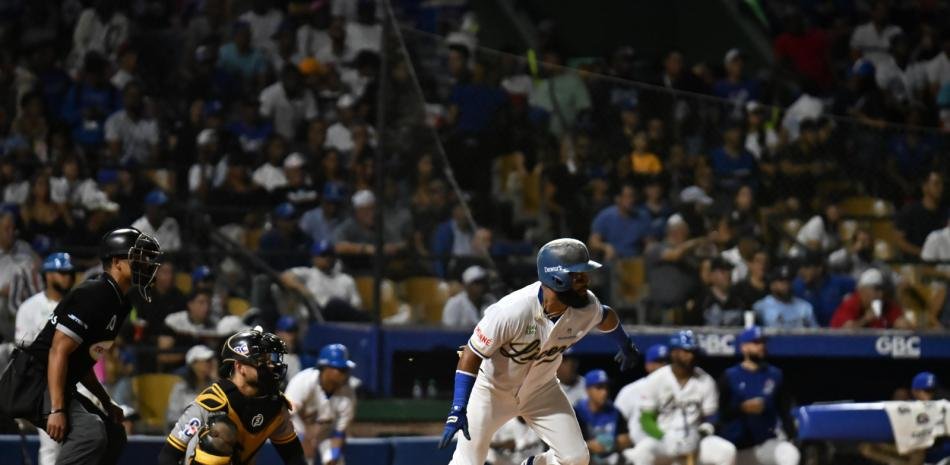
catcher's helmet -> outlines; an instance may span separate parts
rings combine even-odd
[[[538,279],[544,285],[557,292],[563,292],[571,290],[572,284],[570,273],[586,272],[600,268],[601,264],[590,259],[589,251],[584,243],[576,239],[565,238],[553,240],[544,245],[538,253],[537,264]]]
[[[117,257],[128,260],[130,264],[132,285],[138,289],[141,295],[147,302],[151,301],[149,290],[157,270],[161,263],[162,256],[161,247],[156,239],[134,228],[119,228],[104,235],[100,242],[99,258],[105,263],[112,258]]]
[[[283,380],[287,371],[287,367],[283,361],[283,356],[288,353],[286,346],[276,335],[265,331],[259,326],[252,329],[242,330],[231,336],[224,343],[221,354],[221,371],[223,376],[230,376],[235,361],[258,367],[259,372],[265,368],[272,376],[272,381],[276,384]]]

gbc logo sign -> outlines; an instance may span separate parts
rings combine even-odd
[[[731,334],[698,334],[699,344],[707,355],[718,355],[733,356],[736,354],[735,341],[735,336]]]
[[[895,358],[920,358],[921,354],[921,341],[919,336],[881,336],[875,342],[875,348],[878,354]]]

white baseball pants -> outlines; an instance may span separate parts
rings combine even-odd
[[[632,449],[628,449],[623,453],[628,462],[634,465],[686,465],[685,457],[670,449],[671,442],[662,442],[650,436],[641,441]],[[699,441],[698,453],[696,463],[698,465],[736,465],[736,447],[730,442],[717,436],[707,436]]]
[[[737,465],[798,465],[800,460],[800,451],[790,442],[774,438],[764,442],[760,445],[738,451],[737,456]]]

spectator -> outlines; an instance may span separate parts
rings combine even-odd
[[[298,64],[303,60],[304,55],[298,53],[294,26],[289,19],[281,22],[279,26],[268,43],[268,48],[263,49],[268,55],[272,69],[279,72],[285,65],[298,66],[303,75],[302,67],[300,69]]]
[[[495,297],[488,293],[488,272],[480,266],[474,265],[467,268],[462,275],[463,290],[448,299],[443,309],[442,316],[442,325],[447,328],[466,329],[474,328],[482,316],[485,309],[496,302]]]
[[[334,231],[335,251],[341,255],[355,255],[357,259],[361,256],[365,258],[375,255],[375,215],[376,201],[375,196],[371,191],[363,190],[357,192],[352,196],[353,216],[343,221]],[[393,255],[405,249],[405,239],[389,225],[384,226],[383,248],[382,253],[386,255]]]
[[[753,184],[756,179],[756,158],[744,149],[742,137],[742,128],[734,123],[723,132],[723,146],[715,150],[711,154],[710,164],[716,179],[717,189],[733,195],[741,186]]]
[[[653,324],[669,324],[685,310],[687,302],[698,290],[697,264],[694,254],[695,250],[706,242],[705,238],[689,239],[690,231],[681,214],[674,214],[667,220],[665,241],[652,244],[645,253],[647,268],[647,282],[651,293],[647,321]]]
[[[615,463],[621,459],[618,454],[632,446],[627,426],[627,420],[609,399],[609,379],[605,370],[592,370],[585,375],[586,397],[574,404],[574,411],[584,438],[591,454],[591,462],[595,464]]]
[[[332,243],[326,239],[313,244],[311,248],[312,266],[292,268],[282,273],[281,282],[287,287],[301,293],[305,297],[314,301],[321,307],[325,319],[329,321],[369,321],[373,318],[362,310],[362,301],[358,292],[353,277],[339,270],[337,263],[335,250]]]
[[[158,337],[157,346],[159,353],[157,358],[160,367],[175,367],[185,359],[183,352],[186,347],[203,344],[217,347],[221,335],[217,329],[218,320],[210,312],[211,293],[203,289],[194,289],[187,301],[186,309],[169,314],[164,321],[165,327],[163,333]]]
[[[719,380],[720,430],[723,437],[733,443],[738,450],[737,464],[765,463],[781,465],[798,465],[800,457],[799,450],[787,439],[796,437],[795,424],[791,415],[791,403],[782,371],[766,362],[766,339],[760,327],[752,327],[743,331],[736,339],[743,361],[725,371]],[[784,435],[775,432],[781,423]]]
[[[217,357],[214,351],[205,345],[195,345],[188,350],[185,356],[186,367],[184,372],[183,379],[173,385],[169,395],[168,406],[166,410],[166,425],[173,424],[184,410],[202,391],[215,382],[217,378],[216,373]]]
[[[162,191],[157,189],[150,192],[145,198],[145,215],[136,220],[131,226],[158,240],[161,245],[163,251],[174,252],[180,250],[182,245],[179,224],[175,218],[168,215],[167,206],[169,201],[168,196]]]
[[[438,225],[433,236],[431,250],[436,260],[434,264],[436,275],[443,278],[449,276],[449,266],[456,266],[458,262],[474,255],[472,248],[473,226],[467,217],[464,204],[458,203],[452,208],[452,217]]]
[[[129,35],[129,19],[119,11],[116,0],[96,0],[94,7],[84,9],[80,15],[73,31],[71,56],[73,63],[78,63],[91,52],[102,54],[111,60],[115,60],[115,54],[127,40]]]
[[[557,370],[557,379],[569,402],[573,405],[582,399],[586,394],[586,384],[584,378],[579,376],[578,367],[578,359],[572,354],[570,348],[563,353],[562,360]]]
[[[744,148],[747,152],[753,155],[761,171],[767,175],[774,175],[773,157],[780,143],[779,136],[771,125],[767,124],[766,115],[767,110],[759,101],[752,100],[745,105],[746,115],[746,122]]]
[[[337,116],[337,121],[325,129],[325,146],[331,148],[335,149],[340,152],[350,152],[353,148],[353,139],[351,129],[351,125],[355,123],[355,112],[356,98],[350,94],[344,94],[338,98],[336,102]]]
[[[927,78],[931,94],[935,95],[939,95],[941,89],[945,88],[950,82],[950,34],[944,29],[942,40],[942,51],[926,63],[926,68]]]
[[[852,59],[863,57],[870,60],[875,64],[886,59],[890,48],[890,40],[903,32],[899,26],[888,24],[889,7],[887,1],[878,0],[873,3],[870,14],[870,21],[858,26],[853,30],[850,40],[850,44]]]
[[[286,142],[280,135],[273,135],[268,141],[266,148],[266,161],[255,170],[252,175],[252,182],[267,192],[271,192],[286,185],[287,181],[282,165],[286,155]]]
[[[144,342],[151,344],[159,334],[163,334],[165,319],[171,314],[185,308],[187,302],[186,298],[174,284],[175,278],[175,268],[171,262],[166,261],[157,269],[151,291],[151,300],[147,302],[140,298],[133,296],[134,306],[139,310],[132,321],[137,331],[130,340],[135,343]]]
[[[665,366],[669,363],[669,350],[666,345],[656,344],[649,347],[644,357],[644,364],[645,376],[623,387],[617,394],[614,405],[627,420],[630,438],[635,444],[642,441],[647,436],[639,420],[641,415],[639,404],[647,377],[656,370]]]
[[[140,80],[139,76],[137,76],[136,71],[138,60],[138,54],[137,50],[126,43],[121,46],[118,54],[117,65],[117,69],[110,79],[110,83],[117,89],[124,89],[131,82]]]
[[[43,291],[32,296],[19,305],[16,312],[14,342],[21,347],[28,347],[44,327],[58,304],[75,283],[75,271],[69,254],[60,252],[49,255],[44,261],[40,269],[45,285]]]
[[[0,325],[0,334],[7,340],[11,340],[13,325],[6,318],[15,314],[15,309],[25,300],[39,290],[39,277],[32,271],[38,267],[38,258],[26,242],[16,237],[16,215],[8,209],[0,207],[0,315],[0,319],[4,324]]]
[[[123,109],[111,115],[105,122],[105,139],[108,144],[109,156],[123,165],[131,163],[149,165],[157,160],[158,155],[159,129],[157,121],[151,115],[142,94],[142,88],[138,82],[132,80],[123,90]]]
[[[731,215],[728,221],[730,231],[738,228],[738,239],[735,241],[736,245],[729,249],[722,251],[721,257],[733,265],[732,279],[733,283],[737,283],[745,279],[749,272],[749,265],[754,258],[756,253],[760,250],[760,244],[757,235],[754,230],[746,229],[741,229],[734,225],[736,220]],[[751,303],[756,300],[746,302]]]
[[[275,335],[283,341],[287,348],[287,354],[284,355],[283,361],[287,368],[287,371],[285,379],[290,380],[300,372],[302,368],[301,360],[297,343],[299,331],[299,326],[296,319],[288,314],[279,318],[275,325]]]
[[[718,257],[711,260],[710,280],[711,282],[698,301],[698,305],[691,311],[687,310],[684,324],[698,326],[702,325],[711,326],[742,326],[744,312],[751,308],[751,303],[741,300],[741,296],[733,289],[732,278],[733,265],[724,258]]]
[[[486,64],[480,61],[476,61],[467,77],[455,83],[451,90],[447,119],[447,123],[460,133],[466,136],[475,136],[482,135],[488,130],[497,113],[507,101],[507,97],[502,89],[488,81]]]
[[[311,91],[303,86],[299,71],[295,66],[287,65],[282,69],[280,80],[265,88],[260,95],[260,115],[272,121],[276,132],[289,141],[295,141],[299,126],[305,121],[318,117],[318,113],[315,99]]]
[[[276,202],[289,202],[300,212],[307,211],[315,206],[318,196],[317,190],[313,186],[309,176],[305,173],[306,161],[302,154],[295,152],[287,156],[283,162],[283,172],[288,184],[273,190],[273,197]]]
[[[50,131],[49,123],[45,115],[44,101],[42,94],[36,91],[31,91],[24,94],[20,99],[20,106],[16,117],[10,125],[10,135],[16,135],[25,139],[25,143],[34,153],[41,162],[48,163],[50,159],[46,142]]]
[[[577,73],[562,66],[561,56],[556,50],[549,50],[543,54],[543,71],[545,78],[537,82],[530,96],[529,102],[531,106],[538,107],[551,114],[549,130],[556,138],[568,130],[572,129],[578,114],[591,108],[591,101],[587,88]]]
[[[865,271],[858,280],[857,289],[841,302],[834,314],[830,324],[834,328],[844,328],[848,329],[861,328],[889,328],[906,329],[911,327],[910,323],[904,318],[904,311],[897,303],[885,295],[884,286],[884,275],[878,270],[873,268]]]
[[[658,176],[646,178],[644,186],[644,200],[642,206],[643,211],[650,217],[650,233],[652,237],[657,240],[661,239],[664,235],[666,222],[673,212],[664,190],[664,181]]]
[[[71,213],[64,204],[53,203],[51,199],[51,189],[49,176],[44,173],[38,173],[31,182],[30,194],[20,208],[20,218],[22,222],[22,230],[25,237],[32,238],[42,235],[57,238],[65,236],[74,228],[74,220]]]
[[[826,172],[827,166],[819,152],[818,123],[813,119],[803,119],[799,126],[799,136],[796,143],[785,147],[777,157],[778,169],[775,185],[777,198],[782,199],[794,200],[795,204],[785,204],[793,210],[810,208],[811,199],[814,193],[811,189],[805,190],[797,189],[796,186],[813,185]]]
[[[344,188],[342,184],[335,182],[328,182],[324,184],[320,206],[307,211],[301,216],[299,224],[300,229],[307,234],[314,243],[332,238],[334,231],[342,222],[342,204],[344,200]]]
[[[930,233],[943,227],[946,223],[946,211],[941,208],[941,204],[944,190],[943,185],[943,177],[941,173],[934,171],[928,174],[921,183],[921,189],[922,195],[919,201],[905,206],[895,218],[895,244],[905,255],[914,256],[921,256],[921,247]]]
[[[591,234],[588,242],[593,252],[602,254],[604,261],[608,262],[618,258],[625,258],[635,256],[641,253],[644,241],[650,233],[650,220],[646,212],[636,207],[636,190],[632,183],[624,183],[614,197],[615,205],[606,208],[597,214],[591,225]]]
[[[756,318],[764,327],[789,329],[818,327],[811,304],[804,300],[793,295],[791,291],[791,281],[793,277],[793,271],[789,265],[782,265],[770,273],[769,284],[770,294],[752,306],[756,314]]]
[[[297,210],[290,202],[283,202],[275,207],[271,213],[271,228],[261,236],[259,248],[266,262],[273,268],[279,270],[285,270],[297,266],[303,266],[306,262],[305,257],[310,243],[309,239],[298,227]]]
[[[245,87],[252,88],[260,88],[256,85],[261,82],[268,68],[264,52],[253,45],[251,37],[251,25],[244,21],[237,21],[233,26],[231,41],[221,46],[218,52],[217,67],[231,76],[236,78],[245,83]]]
[[[95,150],[102,146],[104,139],[104,125],[107,117],[119,109],[121,102],[118,91],[109,83],[107,75],[109,64],[105,58],[96,53],[88,53],[84,59],[83,70],[78,80],[71,87],[65,97],[60,112],[60,116],[69,126],[72,130],[72,138],[83,148]]]
[[[336,18],[331,21],[326,33],[330,40],[322,41],[317,47],[314,56],[319,63],[331,67],[342,67],[354,60],[358,52],[352,45],[347,42],[347,38],[344,21],[340,18]]]
[[[865,270],[882,265],[878,263],[874,256],[874,241],[870,231],[866,228],[859,227],[855,231],[851,239],[850,244],[843,246],[829,255],[828,261],[828,265],[832,271],[850,276],[855,282]]]
[[[278,30],[283,20],[283,11],[273,7],[271,0],[253,0],[251,9],[240,16],[238,20],[247,23],[250,30],[250,40],[253,47],[262,51],[270,51],[274,49],[272,38]]]
[[[272,123],[261,119],[258,109],[258,103],[250,99],[245,99],[240,103],[239,117],[237,120],[228,125],[228,132],[237,139],[241,149],[244,153],[251,154],[261,153],[266,141],[270,140],[274,130]]]
[[[632,152],[630,155],[632,175],[636,178],[642,178],[660,175],[663,170],[663,165],[659,157],[649,149],[647,134],[643,131],[639,131],[633,135],[632,142]]]
[[[744,77],[744,56],[738,48],[732,48],[725,54],[723,62],[725,70],[725,77],[717,81],[713,87],[713,94],[722,99],[729,100],[733,107],[729,112],[730,117],[736,119],[740,118],[747,102],[754,100],[759,100],[759,82]]]
[[[357,51],[368,50],[377,53],[379,53],[383,38],[382,34],[383,30],[382,26],[377,22],[376,1],[369,0],[357,1],[356,12],[356,17],[355,21],[348,21],[346,25],[346,41]]]
[[[188,188],[189,194],[197,198],[198,201],[202,203],[206,202],[214,181],[215,173],[215,161],[219,147],[218,138],[216,132],[212,129],[204,129],[198,135],[196,139],[197,154],[196,161],[189,169],[188,174]]]
[[[2,203],[9,205],[19,205],[25,202],[30,192],[30,185],[29,181],[23,178],[23,170],[19,168],[12,157],[7,156],[0,158],[0,180],[3,184],[2,197]]]
[[[815,215],[808,220],[798,231],[796,238],[797,243],[804,246],[805,249],[804,253],[814,253],[823,254],[835,250],[840,244],[840,239],[838,235],[838,230],[841,220],[841,215],[840,210],[836,202],[831,201],[827,202],[823,202],[823,213]]]
[[[833,77],[830,59],[831,39],[825,31],[817,27],[806,25],[805,16],[797,12],[787,16],[783,32],[776,37],[773,43],[775,57],[783,67],[811,81],[820,89],[828,89],[833,81]]]
[[[792,284],[792,290],[794,295],[805,300],[811,304],[818,324],[823,327],[827,327],[836,310],[844,298],[855,290],[855,281],[850,277],[827,272],[822,254],[810,253],[805,256],[798,270],[798,275]]]

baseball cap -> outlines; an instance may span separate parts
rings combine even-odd
[[[737,48],[731,48],[725,53],[723,64],[727,64],[735,59],[742,58],[742,52]]]
[[[342,202],[345,198],[345,192],[344,187],[342,184],[335,182],[327,182],[324,186],[322,192],[323,199],[333,202]]]
[[[682,330],[670,336],[669,349],[680,349],[690,351],[698,351],[700,348],[696,341],[694,333],[690,330]]]
[[[296,210],[293,205],[289,202],[283,202],[275,207],[273,214],[275,218],[280,219],[292,219],[296,212]]]
[[[739,334],[736,340],[739,345],[751,342],[758,341],[765,341],[765,336],[761,327],[757,326],[753,326],[746,329]]]
[[[314,74],[322,74],[327,70],[319,61],[312,57],[308,57],[301,60],[298,65],[298,68],[301,74],[307,76]]]
[[[48,255],[42,264],[40,272],[70,272],[74,270],[74,267],[71,261],[70,254],[59,252]]]
[[[607,374],[604,370],[600,369],[596,369],[591,371],[584,375],[585,384],[588,387],[599,385],[604,385],[609,383],[609,378]]]
[[[858,282],[857,287],[879,287],[883,285],[883,275],[878,269],[874,268],[869,268],[862,273],[859,278]]]
[[[210,360],[215,357],[215,352],[207,346],[203,345],[197,345],[192,347],[187,351],[185,359],[186,359],[186,364],[190,364],[196,361]]]
[[[666,361],[669,356],[669,350],[667,346],[663,344],[654,344],[648,348],[645,357],[645,362],[650,363],[660,361]]]
[[[278,319],[275,326],[276,331],[289,332],[295,332],[298,328],[298,324],[296,320],[292,316],[286,315]]]
[[[197,283],[213,277],[213,273],[210,267],[203,265],[195,267],[191,274],[192,282]]]
[[[166,194],[161,190],[157,189],[148,193],[145,198],[144,202],[146,206],[161,206],[167,204],[169,200]]]
[[[310,252],[311,256],[316,256],[331,255],[335,252],[333,243],[328,240],[322,240],[316,242],[311,245]]]
[[[467,285],[477,281],[485,279],[488,275],[486,270],[480,266],[474,265],[467,268],[463,273],[462,278],[462,282]]]
[[[863,58],[856,60],[849,71],[849,76],[865,77],[869,77],[874,76],[875,72],[875,66],[870,60]]]
[[[930,372],[921,372],[916,375],[913,379],[912,384],[912,389],[917,390],[932,390],[936,388],[937,384],[936,378],[934,374]]]
[[[338,98],[336,104],[338,108],[349,108],[353,106],[356,101],[355,97],[351,94],[344,94]]]
[[[304,166],[306,161],[302,154],[298,152],[294,152],[287,156],[283,163],[283,168],[287,169],[300,168]]]
[[[342,344],[331,344],[322,348],[318,355],[317,366],[320,367],[328,366],[340,369],[351,369],[356,367],[356,363],[349,359],[349,352],[346,346]]]
[[[752,113],[763,110],[764,106],[759,102],[755,100],[751,100],[746,103],[745,109],[747,113]]]
[[[713,203],[713,199],[701,188],[697,186],[690,186],[680,191],[680,202],[688,204],[691,203],[698,203],[702,205],[710,205]]]
[[[217,136],[215,130],[211,129],[203,129],[198,135],[196,139],[196,145],[201,146],[207,145],[217,141]]]
[[[356,192],[353,196],[351,200],[354,208],[358,208],[370,206],[374,205],[376,201],[375,196],[372,191],[366,190],[365,189]]]
[[[794,274],[791,267],[787,265],[782,265],[772,270],[769,274],[769,281],[784,280],[790,280],[793,278]]]
[[[667,228],[672,227],[679,225],[685,225],[686,223],[684,218],[679,213],[675,213],[668,218],[666,224]]]

